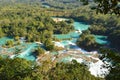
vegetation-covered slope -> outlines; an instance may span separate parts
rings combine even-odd
[[[41,66],[39,66],[35,65],[35,63],[33,64],[32,62],[24,60],[25,59],[17,59],[19,58],[11,59],[4,59],[0,57],[0,80],[64,80],[62,79],[67,80],[78,80],[76,79],[81,80],[102,80],[104,79],[97,78],[90,74],[90,73],[87,68],[87,67],[82,64],[80,64],[75,61],[74,61],[70,63],[58,63],[55,65],[53,65],[53,64],[50,60],[46,61],[45,60]]]
[[[53,40],[51,40],[53,33],[58,33],[56,34],[62,33],[66,33],[70,32],[73,28],[72,26],[67,24],[67,22],[59,22],[57,23],[53,21],[50,17],[50,16],[54,16],[67,17],[76,19],[80,21],[88,22],[91,26],[89,30],[93,34],[97,34],[104,35],[108,36],[108,38],[112,46],[113,47],[119,50],[120,41],[120,18],[115,15],[105,15],[97,14],[87,6],[72,10],[59,10],[51,8],[47,9],[43,8],[41,8],[39,4],[26,4],[23,1],[22,5],[21,2],[24,0],[19,1],[11,0],[11,2],[10,3],[15,5],[8,5],[4,7],[0,7],[0,37],[8,36],[19,37],[25,37],[27,41],[31,42],[34,41],[40,41],[46,44],[47,43],[49,44]],[[79,64],[74,61],[71,63],[65,63],[67,64],[62,63],[58,63],[55,65],[48,61],[44,62],[42,66],[37,66],[28,61],[21,59],[6,59],[0,58],[0,79],[5,80],[38,80],[62,80],[75,80],[79,79],[84,80],[102,80],[91,75],[86,66]],[[107,53],[108,55],[107,57],[113,60],[115,60],[116,64],[114,65],[117,67],[112,68],[110,75],[107,76],[106,79],[116,80],[120,80],[119,73],[119,59],[119,54],[113,52],[108,50],[106,51],[102,50],[101,53]],[[84,43],[85,41],[85,45],[83,44],[84,46],[92,49],[93,46],[95,42],[93,36],[90,35],[86,37],[84,36],[82,37]],[[61,2],[58,6],[59,7],[64,4],[72,4],[66,1],[65,3]],[[51,43],[50,45],[46,45],[46,49],[52,48]],[[5,2],[10,2],[7,0],[3,3],[1,3],[0,2],[1,6],[8,3]],[[90,43],[90,46],[86,44],[86,43]],[[27,3],[29,2],[26,0]],[[53,3],[56,4],[56,3],[57,2]]]

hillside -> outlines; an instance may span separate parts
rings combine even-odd
[[[112,14],[108,13],[102,14],[100,13],[96,14],[96,5],[91,1],[93,0],[88,0],[90,4],[86,5],[80,0],[0,0],[0,80],[120,80],[120,46],[119,48],[120,42],[120,17],[112,12]],[[103,0],[101,1],[107,1]]]

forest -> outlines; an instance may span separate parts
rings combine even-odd
[[[17,58],[12,60],[10,59],[6,59],[0,58],[0,79],[3,80],[17,80],[15,79],[20,80],[57,80],[55,79],[60,80],[78,80],[76,79],[83,80],[102,80],[104,79],[94,77],[94,76],[90,74],[90,73],[85,65],[77,63],[76,61],[72,61],[71,63],[56,63],[56,64],[51,62],[50,60],[46,61],[45,60],[41,66],[36,65],[36,64],[29,61],[24,60],[26,59],[21,59]]]
[[[74,60],[68,63],[61,62],[61,63],[57,62],[53,62],[49,59],[45,61],[40,65],[39,65],[35,62],[34,62],[19,58],[15,58],[13,59],[0,57],[0,80],[119,80],[120,78],[120,46],[119,48],[120,42],[120,18],[118,15],[112,14],[102,14],[100,13],[96,14],[96,9],[95,11],[93,7],[97,5],[93,4],[93,1],[90,0],[88,5],[84,5],[80,0],[51,0],[53,1],[47,0],[3,0],[5,1],[0,0],[0,38],[5,37],[12,37],[15,41],[19,42],[16,44],[12,41],[7,41],[5,45],[2,45],[2,47],[7,48],[15,46],[20,44],[19,39],[19,38],[23,37],[25,38],[27,43],[36,42],[40,42],[44,44],[44,45],[45,50],[43,50],[42,48],[35,49],[33,53],[36,53],[36,55],[40,56],[45,53],[46,49],[48,51],[53,51],[57,49],[52,42],[53,40],[60,41],[52,36],[55,34],[66,34],[70,32],[74,31],[73,25],[71,25],[74,21],[75,20],[83,22],[90,24],[90,26],[87,31],[83,31],[79,38],[77,40],[76,44],[80,47],[85,49],[89,51],[94,50],[99,50],[97,51],[103,55],[99,58],[102,60],[105,58],[108,58],[113,61],[113,65],[116,67],[112,67],[110,73],[104,78],[102,78],[96,77],[90,74],[86,65],[78,62]],[[104,35],[108,37],[109,45],[103,45],[96,43],[95,38],[93,35]],[[54,17],[52,16],[59,17],[70,18],[70,20],[68,21],[55,22],[51,17]],[[41,5],[46,5],[51,6],[48,8],[44,7]],[[20,51],[19,50],[14,53],[16,54]]]

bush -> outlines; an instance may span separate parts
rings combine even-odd
[[[8,40],[6,43],[6,46],[11,47],[15,46],[14,45],[14,42],[12,40]]]
[[[39,47],[40,48],[37,48],[34,52],[36,56],[40,56],[40,55],[45,53],[44,49],[43,49]]]

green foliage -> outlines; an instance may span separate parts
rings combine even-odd
[[[120,78],[120,72],[119,74],[120,70],[120,63],[118,63],[115,67],[111,69],[110,74],[106,76],[106,80],[119,80]]]
[[[119,40],[120,18],[114,15],[100,15],[102,14],[97,15],[96,16],[95,11],[90,10],[87,6],[77,9],[71,5],[71,6],[69,6],[68,5],[69,0],[63,0],[61,1],[63,2],[65,1],[65,6],[61,6],[61,4],[57,4],[51,1],[53,3],[60,7],[57,7],[63,9],[68,8],[70,8],[70,10],[66,10],[48,9],[42,9],[39,5],[39,4],[13,4],[18,2],[15,1],[17,0],[11,0],[14,2],[10,3],[13,5],[1,6],[0,9],[1,13],[0,14],[0,37],[1,37],[5,36],[3,35],[16,37],[17,36],[22,37],[26,37],[26,40],[30,42],[33,41],[40,41],[44,43],[46,50],[53,50],[54,46],[51,39],[52,39],[53,32],[54,33],[60,34],[62,33],[66,33],[70,32],[73,28],[70,24],[69,26],[66,22],[59,22],[57,23],[52,20],[48,15],[53,16],[60,16],[71,17],[81,21],[84,21],[93,24],[90,29],[91,32],[95,34],[106,34],[106,31],[112,45],[116,45],[119,49]],[[55,80],[61,80],[59,79],[66,80],[79,80],[77,79],[86,80],[99,80],[94,77],[95,76],[90,75],[90,73],[87,68],[83,65],[76,63],[75,61],[71,64],[58,63],[56,66],[51,69],[47,71],[46,72],[46,68],[48,68],[47,61],[46,64],[45,63],[46,67],[45,66],[33,67],[33,65],[29,64],[29,61],[25,61],[21,59],[12,59],[14,60],[6,59],[1,59],[0,57],[0,79],[3,80],[50,80],[48,79]],[[82,46],[86,49],[87,48],[91,49],[90,48],[94,49],[95,46],[96,48],[96,44],[93,36],[88,32],[84,32],[84,34],[82,34],[80,39],[78,39],[78,44],[81,48]],[[120,70],[119,63],[115,66],[117,67],[112,69],[110,75],[108,75],[107,79],[109,80],[113,79],[114,80],[119,80],[119,68]],[[108,53],[109,58],[113,59],[114,60],[118,63],[120,59],[117,53],[114,56],[114,52],[106,52],[104,53]],[[102,0],[101,1],[103,5],[97,8],[99,8],[103,6],[107,7],[103,9],[105,9],[109,8],[105,5],[104,6]],[[108,10],[101,10],[105,13],[105,14],[109,12]],[[39,53],[43,53],[41,49],[37,52]],[[13,45],[12,42],[8,42],[8,44]],[[118,11],[114,13],[118,15],[119,9]],[[75,8],[73,11],[71,7]],[[108,1],[104,0],[105,1],[106,1],[105,3]],[[116,8],[115,10],[112,11],[116,11]],[[21,1],[25,2],[22,0],[21,0]],[[58,0],[53,0],[56,1]],[[118,0],[113,0],[116,1]],[[68,6],[67,8],[66,5]],[[0,2],[3,5],[2,3]]]
[[[19,39],[19,36],[17,36],[13,39],[16,41],[19,41],[20,37]]]
[[[0,29],[0,38],[4,36],[4,34],[1,28]]]
[[[50,80],[100,80],[100,79],[95,77],[91,75],[87,68],[87,67],[82,64],[80,64],[75,61],[71,62],[73,63],[65,63],[67,64],[63,63],[57,63],[55,68],[51,69],[49,72],[49,76]]]
[[[44,49],[43,49],[39,47],[40,48],[37,48],[34,52],[36,56],[40,56],[40,55],[45,53]]]
[[[67,21],[66,22],[70,24],[74,23],[74,21],[75,20],[71,19]]]
[[[84,3],[82,4],[84,5],[88,5],[89,1],[87,0],[79,0]]]
[[[55,34],[67,34],[69,32],[73,30],[74,30],[73,26],[68,24],[67,24],[72,22],[72,20],[68,21],[68,23],[65,22],[64,21],[61,21],[59,22],[55,26],[54,32]],[[70,21],[71,21],[71,22]]]
[[[105,14],[109,13],[113,13],[117,15],[120,15],[120,6],[119,8],[118,4],[120,1],[118,0],[95,0],[98,4],[97,12],[99,12]]]
[[[14,54],[19,54],[21,51],[21,49],[17,48],[15,48]]]
[[[32,66],[31,62],[21,59],[16,58],[14,59],[1,59],[0,61],[2,61],[2,63],[0,63],[1,67],[0,65],[0,79],[3,80],[17,80],[15,79],[19,80],[22,80],[22,78],[26,77],[30,72],[31,74]]]
[[[83,32],[79,39],[78,39],[76,43],[77,43],[78,46],[84,48],[82,49],[90,50],[94,50],[99,47],[98,46],[98,45],[96,41],[95,40],[94,36],[89,33],[91,32],[88,31],[84,31],[86,32]]]
[[[120,15],[120,10],[119,3],[120,1],[118,0],[92,0],[98,5],[91,8],[96,9],[96,13],[101,13],[106,14],[111,13],[112,14],[113,13],[117,15]],[[81,0],[79,1],[83,2],[84,5],[88,5],[89,4],[89,0]]]
[[[13,40],[8,40],[5,45],[9,47],[15,46],[14,45],[14,44]]]
[[[100,25],[91,25],[89,29],[90,30],[92,34],[103,35],[107,34],[107,29],[104,27]]]
[[[45,0],[44,2],[43,0],[43,5],[47,5],[53,8],[60,9],[72,9],[77,8],[83,5],[82,4],[79,0]]]
[[[109,37],[108,37],[111,42],[113,42],[110,44],[116,48],[116,49],[120,50],[119,46],[120,44],[120,29],[116,30],[113,30],[115,31],[111,32]]]
[[[96,77],[95,77],[89,73],[88,69],[85,65],[77,63],[76,61],[72,61],[71,63],[57,63],[56,66],[52,66],[50,69],[50,64],[52,64],[54,63],[49,63],[46,61],[39,66],[36,66],[36,64],[29,61],[25,61],[27,60],[17,58],[13,59],[4,59],[0,57],[0,80],[104,80]],[[47,69],[49,70],[46,70]]]
[[[25,37],[26,39],[26,41],[31,42],[36,42],[34,41],[43,42],[48,38],[51,38],[52,40],[53,36],[51,35],[56,34],[67,33],[73,30],[73,26],[70,25],[65,22],[57,22],[59,23],[54,22],[50,16],[48,16],[48,15],[41,7],[36,4],[31,5],[29,4],[26,6],[25,4],[27,3],[23,4],[18,4],[17,2],[17,4],[5,6],[6,7],[1,7],[0,22],[0,37],[6,36],[10,36],[14,37],[14,38],[17,42],[19,39],[19,37]],[[35,5],[36,5],[37,6],[33,6]]]
[[[112,62],[113,60],[113,64],[111,65],[115,66],[111,68],[110,73],[104,78],[107,80],[119,80],[120,78],[120,53],[117,52],[111,49],[106,48],[102,48],[98,51],[100,51],[101,54],[102,52],[102,57],[105,58],[107,58],[111,60]]]
[[[103,48],[102,48],[98,51],[101,51],[99,52],[103,54],[103,58],[107,57],[108,58],[112,60],[116,63],[120,63],[120,53],[117,52],[108,48],[109,49]]]
[[[85,6],[83,7],[82,7],[78,9],[73,11],[70,16],[73,18],[77,19],[76,20],[85,22],[90,24],[91,26],[89,27],[89,31],[90,30],[92,34],[99,35],[103,35],[108,36],[108,41],[110,41],[110,47],[117,49],[119,51],[120,51],[119,44],[120,46],[119,39],[120,41],[119,36],[120,32],[119,34],[120,26],[120,17],[116,16],[118,15],[113,15],[105,14],[107,15],[100,14],[96,14],[96,13],[95,11],[90,9],[89,6]]]
[[[44,43],[44,45],[46,49],[47,50],[51,51],[54,50],[54,45],[51,39],[47,39]]]

